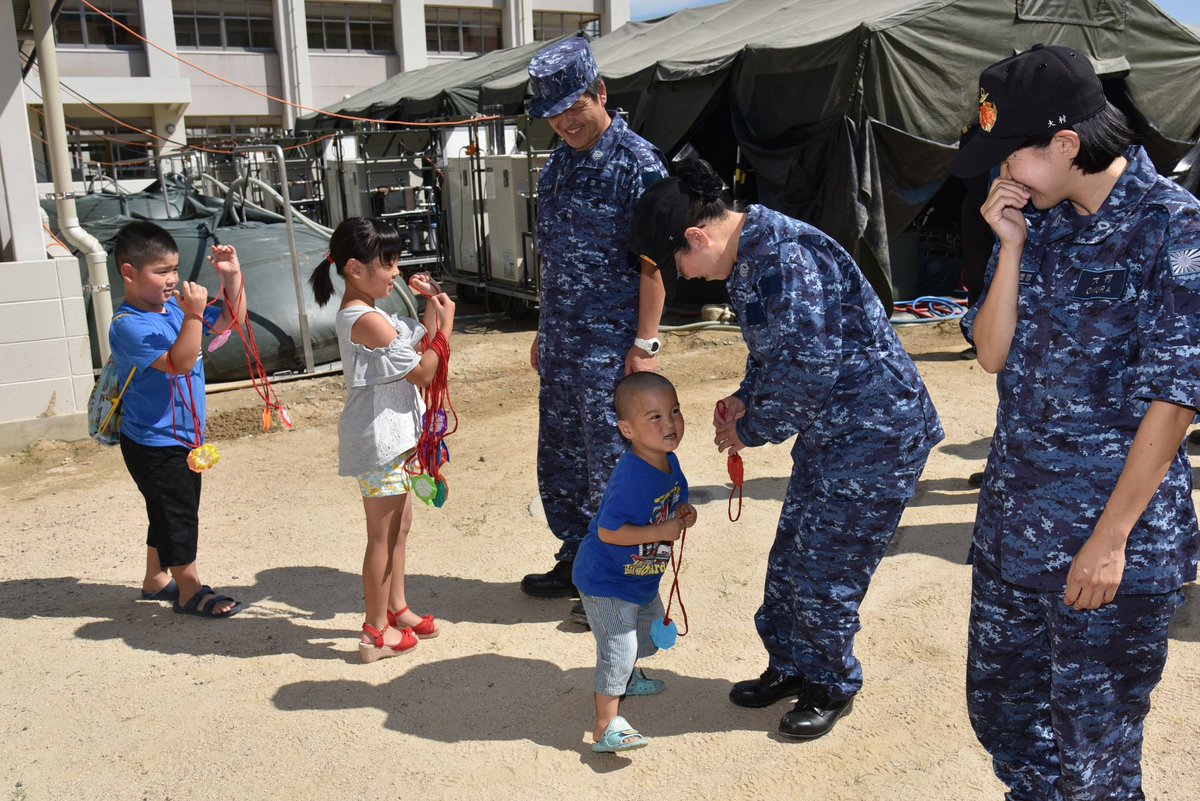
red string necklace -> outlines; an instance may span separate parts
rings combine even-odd
[[[686,541],[686,526],[681,533],[677,549],[672,545],[671,556],[671,564],[673,572],[673,579],[668,598],[668,603],[661,621],[656,620],[651,624],[650,635],[652,642],[659,648],[665,650],[674,646],[679,636],[686,636],[689,629],[688,617],[683,603],[681,591],[679,587],[679,573],[682,566],[683,552]],[[677,598],[684,622],[684,629],[681,633],[670,615],[672,605]]]
[[[195,472],[201,472],[214,466],[221,458],[214,445],[203,442],[203,430],[201,426],[190,373],[180,375],[175,369],[168,350],[167,359],[169,373],[168,378],[170,388],[171,432],[174,439],[189,450],[187,461],[189,468]],[[180,401],[191,414],[194,438],[190,443],[181,437],[178,430],[179,426],[183,421],[176,418],[176,398],[178,394]],[[185,401],[182,391],[178,389],[178,380],[182,377],[187,388],[187,397]]]
[[[211,353],[222,347],[231,336],[231,332],[236,331],[241,339],[251,385],[264,404],[262,419],[264,432],[271,430],[272,410],[277,412],[286,428],[291,429],[293,424],[286,408],[279,400],[274,388],[270,382],[258,348],[252,323],[248,314],[243,324],[238,319],[238,312],[245,301],[245,288],[243,282],[236,299],[230,298],[225,285],[224,276],[219,273],[221,282],[217,297],[207,303],[205,308],[215,305],[222,298],[231,310],[232,319],[229,327],[210,342],[207,349]],[[216,329],[204,319],[203,314],[198,314],[204,326],[211,331]],[[188,312],[196,313],[180,299],[180,305]]]
[[[439,356],[434,378],[422,392],[426,410],[422,422],[421,431],[413,454],[404,465],[405,470],[412,478],[413,492],[426,504],[440,508],[445,502],[448,495],[448,484],[441,471],[442,466],[449,461],[449,452],[444,439],[457,430],[458,418],[450,398],[448,379],[450,348],[447,338],[440,330],[431,335],[427,333],[423,341],[425,350],[432,350]],[[427,298],[431,297],[429,293],[410,282],[409,288]]]
[[[683,554],[686,538],[687,529],[685,527],[681,534],[678,549],[672,547],[671,562],[673,573],[673,579],[664,616],[664,626],[672,623],[670,613],[673,602],[677,597],[684,622],[684,629],[678,636],[686,636],[689,628],[687,614],[682,600],[682,596],[679,587],[679,572],[682,566]]]
[[[731,449],[727,459],[727,470],[732,486],[727,506],[728,515],[731,522],[735,522],[739,519],[742,510],[744,477],[744,463],[739,453]],[[726,405],[724,400],[719,400],[717,404],[717,410],[723,419],[726,415]],[[738,503],[736,515],[733,510],[733,500],[736,493]]]

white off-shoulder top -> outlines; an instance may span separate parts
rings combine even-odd
[[[340,309],[335,321],[347,393],[339,424],[339,475],[350,476],[361,475],[389,462],[416,445],[421,428],[424,404],[417,387],[404,378],[419,363],[420,355],[417,348],[427,330],[415,320],[389,314],[377,308],[357,305]],[[371,348],[352,342],[350,337],[354,324],[368,312],[384,315],[398,332],[396,338],[384,348]]]

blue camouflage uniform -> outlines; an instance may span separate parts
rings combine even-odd
[[[760,206],[750,205],[739,240],[737,260],[726,286],[749,350],[745,378],[735,395],[746,404],[747,414],[736,425],[738,436],[747,447],[781,442],[794,435],[793,469],[767,570],[763,603],[756,616],[757,629],[769,654],[770,669],[805,678],[824,689],[833,701],[847,699],[862,688],[862,668],[853,653],[853,638],[860,627],[858,610],[872,575],[888,547],[932,447],[944,437],[937,413],[913,362],[901,346],[881,302],[849,254],[820,230]]]
[[[612,115],[611,122],[594,147],[578,152],[564,143],[551,156],[538,179],[536,242],[541,258],[538,366],[541,381],[539,403],[538,484],[549,527],[562,544],[556,559],[572,560],[598,508],[607,480],[624,449],[611,399],[616,383],[623,377],[625,357],[633,344],[638,322],[640,266],[624,245],[633,211],[645,188],[667,174],[661,152],[632,131],[621,117]],[[535,92],[530,114],[547,117],[568,108],[583,92],[566,92],[556,81],[582,86],[591,81],[570,75],[571,64],[583,63],[592,78],[598,73],[583,40],[574,37],[541,51],[530,67]]]
[[[1017,325],[1004,371],[999,374],[997,423],[981,489],[972,545],[974,567],[968,662],[968,710],[977,734],[1014,799],[1142,799],[1140,763],[1143,721],[1166,659],[1168,624],[1183,599],[1179,587],[1196,576],[1198,533],[1189,462],[1182,444],[1163,482],[1129,536],[1123,579],[1115,601],[1094,611],[1076,612],[1061,602],[1071,561],[1091,533],[1117,482],[1138,427],[1152,399],[1200,408],[1200,203],[1180,187],[1157,175],[1144,150],[1135,146],[1126,153],[1130,163],[1101,208],[1091,217],[1078,216],[1069,200],[1044,213],[1028,213],[1028,238],[1021,259]],[[977,304],[963,322],[970,339]],[[989,284],[997,259],[995,252],[987,274]]]

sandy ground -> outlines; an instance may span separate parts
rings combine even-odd
[[[739,523],[727,521],[725,467],[708,434],[712,404],[735,387],[746,353],[736,332],[669,336],[662,370],[677,383],[690,427],[679,452],[701,515],[688,540],[682,586],[692,633],[645,664],[650,674],[668,681],[667,693],[626,702],[625,715],[654,741],[631,756],[592,755],[585,740],[592,714],[593,639],[565,619],[568,601],[528,599],[516,586],[522,574],[549,569],[555,544],[539,516],[535,483],[536,381],[526,363],[532,328],[484,316],[461,324],[453,344],[452,387],[462,426],[451,439],[451,497],[442,510],[419,507],[409,545],[410,598],[417,612],[436,614],[444,633],[407,656],[363,666],[355,650],[361,615],[362,512],[353,482],[336,477],[336,420],[341,404],[340,379],[326,378],[278,385],[299,426],[292,433],[253,434],[262,410],[247,390],[211,396],[210,432],[224,456],[205,480],[200,561],[204,581],[250,605],[239,617],[220,622],[177,616],[164,604],[134,602],[142,573],[144,508],[116,452],[90,443],[41,443],[0,463],[0,801],[44,799],[656,799],[999,799],[1003,793],[970,729],[962,700],[969,579],[964,563],[977,496],[964,479],[982,466],[994,417],[994,383],[975,363],[957,357],[963,345],[953,325],[903,329],[902,337],[926,378],[949,435],[933,454],[914,501],[865,601],[857,647],[867,684],[853,711],[827,739],[803,745],[772,734],[785,704],[762,710],[736,709],[725,698],[732,681],[756,676],[766,663],[752,621],[790,465],[786,446],[747,451],[745,510]],[[1174,625],[1170,659],[1146,728],[1145,779],[1150,798],[1190,799],[1200,785],[1200,586]]]

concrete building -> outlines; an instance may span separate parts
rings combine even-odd
[[[289,129],[304,111],[288,104],[318,109],[378,83],[397,73],[557,36],[581,29],[598,36],[629,21],[629,0],[462,0],[437,4],[416,0],[344,0],[340,2],[306,2],[302,0],[76,0],[65,0],[56,23],[61,77],[68,88],[64,102],[84,99],[173,142],[201,136]],[[94,120],[96,129],[124,137],[131,132],[82,105],[67,111],[72,120]],[[246,90],[231,86],[214,75],[242,84]],[[31,92],[27,102],[35,106],[39,98]]]
[[[580,29],[599,36],[629,21],[629,0],[461,0],[437,4],[416,0],[344,0],[335,3],[293,0],[63,0],[54,24],[59,77],[77,192],[89,177],[85,162],[134,162],[122,168],[121,178],[153,175],[153,157],[200,137],[278,132],[290,129],[306,108],[319,108],[374,85],[399,72],[556,37]],[[51,9],[54,0],[0,1],[0,43],[13,54],[0,65],[0,316],[0,452],[18,449],[40,436],[85,437],[86,402],[94,380],[85,320],[84,287],[75,257],[50,258],[38,200],[52,191],[37,59],[33,59],[33,4]]]

